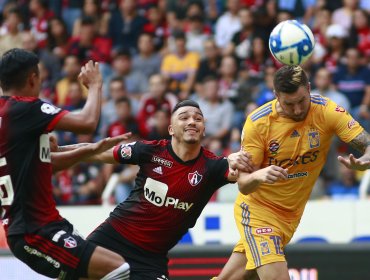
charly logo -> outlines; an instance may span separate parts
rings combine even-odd
[[[308,135],[309,145],[310,149],[316,148],[320,146],[320,136],[318,130],[317,130],[313,128],[309,130]]]

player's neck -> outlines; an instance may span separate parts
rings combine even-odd
[[[181,145],[173,141],[172,142],[172,148],[177,157],[179,157],[182,161],[186,162],[187,161],[192,160],[198,157],[201,148],[200,144],[193,144],[181,143]]]
[[[3,94],[5,96],[15,96],[32,97],[37,97],[39,96],[32,95],[30,91],[14,89],[9,89],[11,90],[4,91]]]

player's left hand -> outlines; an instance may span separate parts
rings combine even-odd
[[[338,158],[339,162],[340,162],[348,168],[351,169],[364,171],[365,170],[370,169],[370,160],[368,156],[366,155],[363,156],[357,159],[358,158],[355,158],[353,154],[350,154],[348,158],[345,158],[341,156],[338,156]]]
[[[228,159],[229,167],[235,175],[237,175],[237,171],[241,171],[243,172],[250,173],[254,171],[255,169],[252,162],[251,157],[247,152],[243,151],[241,151],[234,153],[230,154],[227,158]]]

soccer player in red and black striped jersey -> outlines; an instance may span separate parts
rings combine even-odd
[[[130,265],[131,274],[130,279],[134,280],[149,279],[167,279],[168,275],[167,262],[167,253],[194,224],[212,195],[217,189],[231,181],[236,181],[236,174],[230,169],[239,168],[245,169],[251,168],[247,154],[240,152],[230,155],[228,159],[216,156],[201,146],[201,142],[205,129],[204,117],[197,103],[186,99],[175,106],[173,110],[169,132],[173,139],[149,142],[143,141],[120,145],[91,159],[110,163],[135,164],[140,166],[134,188],[128,198],[117,206],[108,219],[97,228],[87,239],[98,245],[105,247],[122,255]]]
[[[52,171],[48,132],[54,129],[61,129],[79,133],[92,133],[96,128],[100,113],[102,80],[98,64],[88,63],[81,69],[80,78],[83,84],[89,88],[89,94],[86,104],[79,114],[71,114],[43,101],[38,98],[41,82],[38,66],[39,60],[35,54],[21,49],[12,49],[3,55],[0,62],[0,84],[4,94],[0,98],[0,216],[3,221],[9,246],[13,254],[37,272],[52,278],[69,279],[77,279],[81,277],[92,279],[128,279],[129,271],[129,266],[120,255],[85,240],[80,236],[70,223],[59,215],[53,198],[51,181]],[[111,142],[107,149],[120,142]]]

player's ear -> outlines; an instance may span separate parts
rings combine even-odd
[[[174,134],[174,131],[173,130],[172,125],[169,125],[168,129],[170,137],[171,136],[175,135]]]
[[[273,93],[276,99],[278,98],[278,95],[276,91],[275,90],[274,88]]]
[[[309,81],[307,87],[309,94],[311,91],[311,84]]]
[[[31,72],[28,77],[28,79],[30,86],[34,87],[38,79],[38,77],[37,73],[33,72]]]

